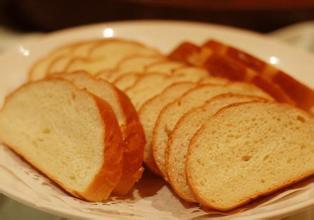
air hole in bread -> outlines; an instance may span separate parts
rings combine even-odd
[[[76,94],[72,93],[71,96],[72,100],[75,100],[76,98]]]
[[[301,116],[297,116],[297,120],[303,123],[305,122],[305,118]]]
[[[242,160],[246,162],[250,160],[252,157],[253,156],[248,155],[244,155],[243,157],[242,155]]]
[[[261,183],[265,183],[265,180],[263,179],[260,180]]]
[[[44,128],[42,132],[43,134],[47,134],[51,133],[51,130],[49,128],[45,128],[45,130]]]

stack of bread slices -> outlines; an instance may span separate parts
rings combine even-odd
[[[185,62],[173,61],[156,50],[136,42],[117,39],[111,40],[97,40],[70,44],[55,50],[34,64],[29,73],[29,82],[9,95],[0,113],[0,139],[18,154],[72,195],[90,201],[99,201],[107,199],[112,193],[119,195],[126,195],[141,177],[143,172],[142,162],[151,171],[165,179],[179,197],[186,201],[198,203],[204,206],[224,211],[233,209],[257,197],[265,195],[308,177],[314,173],[314,120],[312,115],[291,105],[278,103],[277,98],[253,84],[219,77],[205,68],[194,66]]]

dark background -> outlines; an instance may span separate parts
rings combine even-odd
[[[145,19],[172,19],[196,21],[208,22],[234,26],[245,28],[261,32],[268,32],[293,23],[311,20],[314,20],[314,0],[0,0],[0,25],[12,27],[25,31],[51,31],[84,24],[116,20]]]

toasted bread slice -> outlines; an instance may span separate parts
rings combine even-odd
[[[140,120],[143,126],[146,140],[146,143],[144,153],[144,160],[145,164],[150,170],[156,174],[161,175],[154,161],[152,153],[152,141],[153,129],[157,120],[159,114],[163,107],[182,95],[187,91],[191,89],[196,86],[196,83],[190,82],[180,82],[172,84],[165,89],[159,94],[146,101],[142,106],[139,111]]]
[[[170,76],[164,74],[154,73],[148,73],[141,76],[133,86],[125,90],[126,94],[130,97],[136,109],[140,109],[141,106],[148,100],[156,95],[160,93],[168,86],[176,82],[187,81],[196,82],[208,77],[207,73],[199,73],[195,72],[195,74],[186,73],[174,74]]]
[[[198,201],[204,206],[224,211],[231,210],[256,198],[273,192],[314,174],[314,121],[312,117],[303,111],[288,105],[276,103],[252,102],[232,105],[222,109],[209,120],[205,124],[196,134],[191,141],[187,158],[187,170],[188,182]]]
[[[255,96],[241,95],[229,93],[225,93],[214,97],[200,107],[191,110],[180,118],[173,131],[170,136],[166,152],[166,170],[169,181],[175,192],[183,199],[189,202],[197,202],[189,186],[188,187],[185,171],[185,163],[189,145],[191,140],[193,136],[199,128],[213,116],[217,111],[226,106],[235,103],[264,100],[265,99]]]
[[[107,70],[107,69],[111,70],[116,68],[118,63],[125,58],[131,55],[161,55],[156,49],[150,48],[144,45],[134,41],[123,40],[119,39],[111,39],[109,40],[104,40],[99,44],[92,49],[87,58],[76,58],[72,59],[68,66],[66,67],[65,71],[70,72],[84,70],[94,75],[99,74],[103,70]]]
[[[15,152],[64,189],[71,194],[89,201],[100,201],[107,199],[120,180],[122,172],[123,151],[122,146],[122,135],[114,114],[109,104],[85,91],[79,89],[68,81],[52,79],[34,82],[24,85],[8,96],[0,113],[0,140],[11,148]]]
[[[98,80],[85,72],[74,72],[76,73],[58,74],[58,77],[62,77],[64,79],[69,80],[80,89],[85,89],[89,92],[110,104],[115,114],[120,127],[121,128],[124,145],[124,154],[123,171],[120,183],[114,188],[114,193],[121,195],[127,194],[133,186],[141,177],[143,171],[142,167],[144,150],[145,140],[143,129],[136,112],[129,98],[111,84],[103,80]]]
[[[258,88],[254,86],[244,83],[232,83],[224,86],[214,85],[201,85],[193,89],[176,100],[164,107],[159,116],[153,132],[153,140],[152,144],[153,150],[153,155],[157,166],[162,173],[165,178],[167,178],[165,157],[169,137],[174,128],[176,124],[183,115],[192,109],[198,107],[202,105],[208,100],[212,98],[217,95],[225,93],[235,93],[247,95],[254,95],[262,97],[269,97],[268,95]]]

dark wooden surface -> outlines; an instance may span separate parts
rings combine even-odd
[[[0,0],[1,1],[7,1],[5,13],[9,15],[9,20],[20,27],[30,30],[50,31],[79,25],[105,21],[120,20],[145,19],[170,19],[196,21],[215,23],[240,27],[262,32],[268,32],[293,23],[310,20],[314,20],[314,0],[87,0],[48,0],[44,1],[34,0]]]

